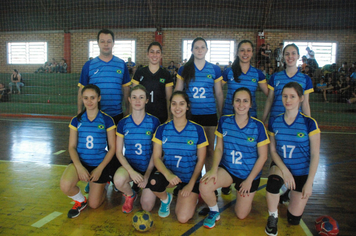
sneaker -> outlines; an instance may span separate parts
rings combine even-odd
[[[137,199],[137,195],[134,191],[134,194],[132,196],[128,196],[124,195],[125,199],[125,202],[122,207],[122,211],[125,213],[130,213],[133,209],[133,204],[136,199]]]
[[[229,195],[231,192],[231,186],[227,187],[225,187],[221,188],[221,192],[225,195]]]
[[[278,232],[277,228],[278,218],[275,218],[274,215],[272,215],[268,217],[268,221],[266,226],[265,229],[266,234],[272,236],[277,236]]]
[[[202,216],[204,216],[208,215],[208,214],[210,211],[211,210],[207,207],[203,208],[201,211],[200,210],[198,214]]]
[[[163,218],[168,217],[170,214],[170,205],[172,201],[172,195],[171,193],[167,193],[168,197],[168,203],[163,203],[161,200],[161,205],[158,212],[158,215]]]
[[[88,182],[84,190],[85,193],[89,193],[89,184]]]
[[[214,227],[215,227],[215,222],[219,220],[220,220],[220,213],[215,211],[209,211],[209,214],[208,215],[204,220],[203,226],[210,229]]]
[[[74,201],[75,203],[71,210],[69,210],[68,214],[68,218],[74,218],[78,216],[79,216],[80,212],[86,208],[87,206],[87,201],[86,196],[85,198],[84,196],[85,200],[84,202],[80,202]]]

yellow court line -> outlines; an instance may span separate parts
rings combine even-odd
[[[30,226],[38,228],[42,227],[42,226],[56,218],[62,214],[61,212],[56,212],[56,211],[52,213],[43,218]]]
[[[300,225],[306,234],[306,236],[313,236],[313,235],[310,231],[308,227],[306,225],[302,219],[301,218]]]
[[[57,155],[58,155],[65,152],[67,150],[61,150],[52,154]]]

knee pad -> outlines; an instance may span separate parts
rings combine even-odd
[[[280,176],[276,175],[270,175],[268,178],[267,184],[266,191],[273,194],[278,194],[280,189],[282,186],[284,182],[282,178]]]
[[[288,223],[292,225],[299,225],[302,215],[300,216],[295,216],[290,213],[288,209],[287,211],[287,215]]]
[[[147,188],[154,192],[164,192],[169,183],[164,176],[164,175],[158,172],[157,172],[152,175],[151,176],[147,184]],[[151,180],[155,180],[156,183],[153,185],[151,184]]]

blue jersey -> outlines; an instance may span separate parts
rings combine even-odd
[[[107,145],[107,132],[111,130],[116,128],[114,121],[110,116],[106,114],[99,110],[97,117],[92,121],[87,118],[87,114],[85,111],[81,117],[81,121],[78,121],[77,116],[73,117],[70,123],[69,128],[77,131],[78,135],[77,152],[81,162],[82,162],[89,166],[98,166],[104,159],[106,155],[107,151],[106,149]]]
[[[108,62],[104,62],[98,57],[86,62],[82,69],[80,80],[78,86],[83,88],[85,85],[92,84],[97,85],[101,91],[101,110],[113,117],[122,113],[122,101],[123,95],[122,86],[129,86],[131,82],[130,76],[126,65],[124,61],[113,55],[113,58]]]
[[[146,114],[141,124],[137,125],[133,120],[131,115],[126,116],[126,117],[119,121],[117,128],[117,136],[124,138],[124,143],[125,151],[124,155],[131,166],[141,172],[145,172],[146,171],[150,161],[152,153],[152,137],[156,129],[160,123],[158,119],[152,115]]]
[[[208,141],[203,127],[193,122],[188,120],[186,127],[182,131],[178,132],[174,126],[173,120],[159,126],[152,140],[156,143],[162,145],[162,149],[164,153],[163,163],[165,164],[166,168],[170,170],[182,180],[182,182],[187,183],[189,182],[195,169],[197,161],[197,149],[203,147],[208,146]]]
[[[209,115],[217,113],[215,100],[214,93],[214,84],[222,80],[221,71],[220,67],[212,64],[206,61],[203,70],[198,70],[194,64],[195,70],[195,76],[190,82],[188,88],[185,88],[185,91],[189,97],[191,104],[191,111],[193,115]],[[177,78],[183,80],[182,73],[185,66],[181,66],[178,72]]]
[[[228,68],[223,74],[223,84],[227,83],[228,89],[223,110],[223,115],[234,114],[233,105],[232,106],[233,95],[236,90],[241,87],[245,87],[249,89],[251,93],[252,97],[252,101],[253,107],[249,110],[251,117],[257,117],[257,109],[256,96],[255,94],[259,83],[266,83],[265,77],[261,70],[255,68],[251,66],[245,75],[243,71],[239,77],[240,81],[238,84],[234,79],[232,68]]]
[[[227,115],[220,118],[218,126],[215,132],[217,136],[223,139],[223,155],[220,163],[233,175],[241,179],[246,179],[251,172],[258,158],[258,147],[266,145],[270,142],[265,128],[262,122],[256,118],[250,117],[248,123],[244,128],[240,129],[235,120],[235,115]],[[263,171],[261,171],[255,179],[259,179]]]
[[[282,102],[282,92],[283,88],[287,83],[292,82],[296,82],[300,84],[303,89],[304,93],[304,94],[308,94],[314,92],[313,85],[311,78],[307,75],[303,74],[299,71],[292,77],[290,77],[287,75],[285,70],[273,74],[269,81],[268,86],[269,89],[274,91],[274,98],[270,113],[270,117],[273,117],[285,112],[285,109]]]
[[[284,163],[294,176],[300,176],[309,174],[310,157],[310,144],[309,137],[321,132],[316,121],[312,118],[307,116],[299,112],[294,122],[290,125],[287,124],[284,119],[284,113],[276,117],[270,119],[268,127],[269,134],[275,138],[276,142],[276,149],[278,154]]]

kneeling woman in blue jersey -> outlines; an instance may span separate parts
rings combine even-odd
[[[234,92],[233,97],[233,101],[234,114],[221,117],[216,131],[217,141],[214,154],[213,168],[202,177],[200,185],[200,190],[201,196],[210,208],[209,214],[204,221],[204,227],[213,228],[215,224],[220,218],[219,210],[214,192],[217,188],[230,186],[233,182],[238,193],[235,208],[235,213],[239,219],[243,219],[250,213],[254,196],[259,184],[263,166],[267,159],[268,146],[269,140],[266,130],[262,122],[254,118],[249,115],[249,110],[252,106],[252,96],[249,88],[241,87]]]
[[[299,107],[304,98],[303,90],[299,83],[295,82],[290,82],[284,86],[282,93],[282,101],[286,112],[271,119],[268,128],[271,139],[270,149],[273,162],[272,161],[266,189],[267,191],[266,195],[269,214],[268,221],[265,230],[268,235],[277,235],[278,210],[279,198],[280,198],[279,191],[283,183],[291,190],[290,195],[290,201],[287,212],[288,222],[293,225],[298,225],[309,197],[311,196],[313,182],[317,169],[319,161],[320,137],[320,130],[317,123],[314,119],[299,112]]]
[[[101,98],[100,93],[100,89],[95,85],[86,85],[82,90],[82,97],[85,108],[85,110],[72,119],[69,126],[70,130],[69,145],[68,149],[72,162],[66,169],[63,174],[60,183],[61,190],[67,195],[75,201],[73,208],[68,213],[69,218],[77,217],[80,213],[87,205],[87,201],[77,185],[78,181],[84,181],[89,182],[90,186],[89,201],[89,207],[94,208],[100,207],[105,198],[105,185],[109,180],[110,169],[108,165],[115,153],[115,124],[113,119],[108,115],[99,110],[99,103]],[[109,150],[106,150],[107,145]]]
[[[179,222],[185,223],[193,217],[195,210],[199,192],[199,180],[201,171],[204,164],[208,142],[203,127],[187,119],[187,113],[190,109],[189,99],[187,94],[180,91],[175,91],[170,100],[170,109],[173,116],[173,120],[159,126],[153,138],[154,145],[153,154],[154,163],[158,171],[151,176],[148,184],[150,188],[161,201],[161,205],[158,213],[160,217],[167,217],[170,213],[170,206],[172,199],[172,194],[166,192],[166,188],[171,188],[175,186],[179,189],[175,211]]]
[[[121,209],[125,213],[130,213],[133,209],[133,204],[137,197],[137,193],[131,188],[130,183],[132,181],[143,189],[141,197],[141,203],[143,210],[151,211],[155,203],[156,197],[151,190],[146,187],[149,177],[154,167],[153,160],[151,160],[152,150],[152,138],[153,134],[160,123],[157,118],[145,112],[145,106],[148,101],[147,91],[143,85],[136,85],[130,90],[129,99],[133,113],[119,121],[117,129],[116,154],[122,166],[117,170],[114,176],[114,183],[117,188],[124,193],[125,202]],[[122,153],[125,146],[125,155]]]

